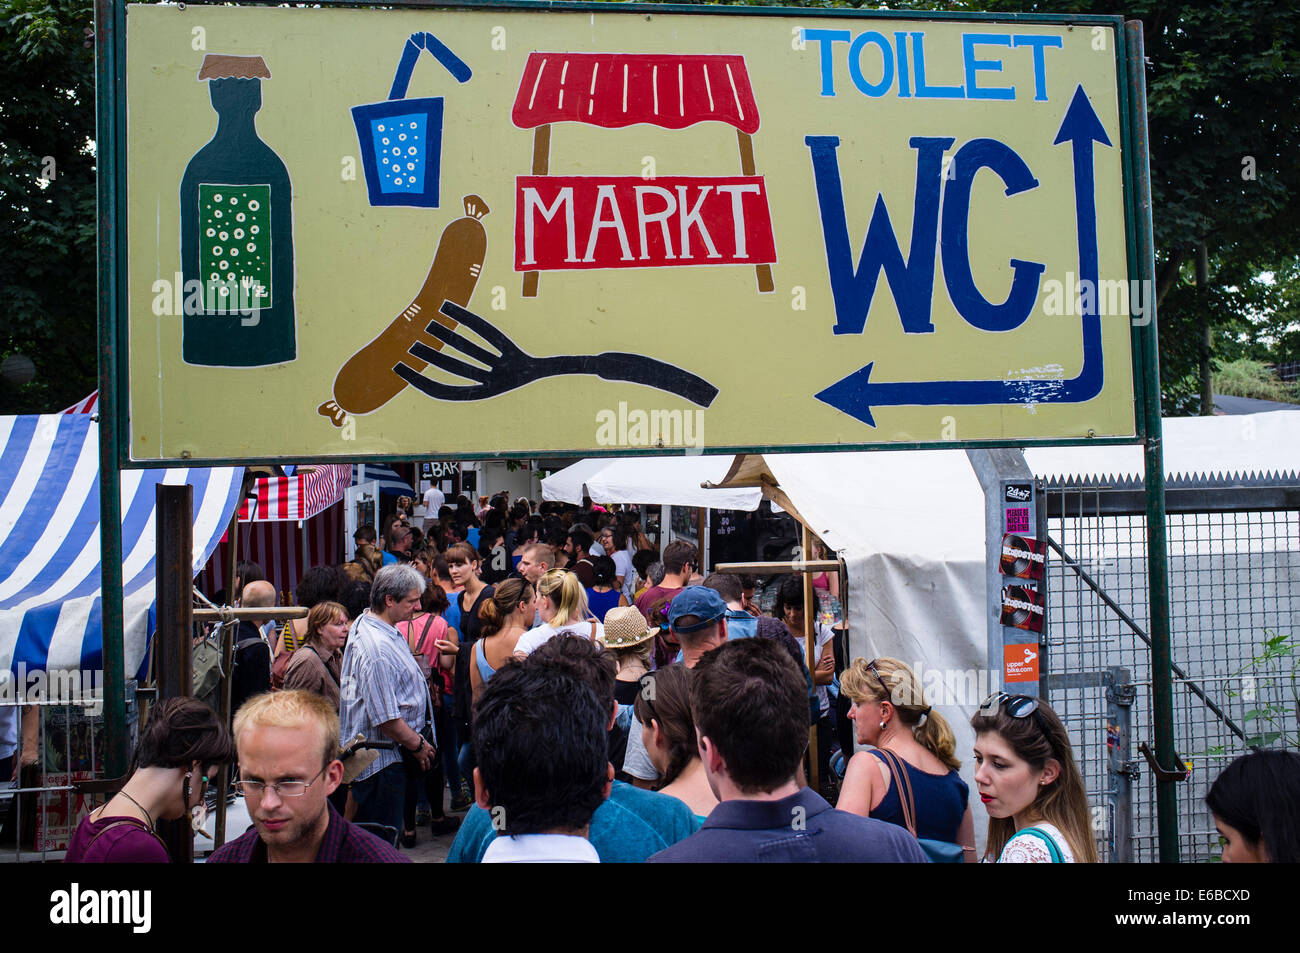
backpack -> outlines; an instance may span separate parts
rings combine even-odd
[[[208,638],[204,638],[192,651],[192,689],[194,697],[206,703],[215,710],[219,710],[219,699],[218,694],[223,674],[221,666],[223,637],[214,642]],[[234,646],[231,675],[238,660],[240,650],[256,642],[261,642],[261,637],[249,637],[241,640]]]

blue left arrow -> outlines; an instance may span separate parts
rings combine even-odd
[[[873,406],[934,406],[1075,403],[1094,399],[1102,390],[1104,372],[1097,288],[1099,272],[1093,158],[1093,141],[1112,146],[1109,139],[1081,84],[1074,94],[1053,144],[1072,143],[1080,287],[1089,287],[1093,292],[1082,297],[1083,366],[1074,379],[870,382],[874,361],[814,395],[820,400],[874,427]]]

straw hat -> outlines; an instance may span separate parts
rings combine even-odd
[[[634,647],[654,637],[658,632],[658,628],[647,628],[645,618],[635,606],[624,606],[610,609],[604,618],[604,633],[599,640],[607,649],[622,649]]]

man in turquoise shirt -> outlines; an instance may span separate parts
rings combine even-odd
[[[603,862],[643,862],[652,854],[674,844],[695,832],[700,823],[686,804],[678,799],[614,781],[609,797],[595,810],[587,837]],[[575,676],[588,685],[611,711],[610,728],[619,710],[614,695],[615,669],[613,657],[588,639],[574,636],[562,636],[550,640],[529,657],[535,663],[540,660]],[[476,806],[467,813],[447,858],[448,863],[477,863],[497,835],[488,812]]]
[[[592,817],[588,839],[596,850],[602,863],[642,863],[651,855],[674,844],[695,832],[700,823],[684,802],[669,796],[639,789],[626,783],[614,781],[608,799],[601,804]],[[489,813],[475,805],[466,815],[447,858],[447,863],[477,863],[497,835]]]

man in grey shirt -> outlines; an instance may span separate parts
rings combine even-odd
[[[372,741],[391,739],[418,761],[421,770],[429,770],[436,750],[421,736],[431,714],[427,685],[407,643],[394,626],[410,619],[419,608],[425,582],[419,571],[406,564],[384,566],[376,573],[372,586],[370,609],[356,620],[348,639],[342,663],[341,688],[341,718],[343,737],[351,738],[360,733]],[[401,831],[406,779],[404,763],[397,749],[380,749],[379,757],[352,782],[351,793],[358,807],[355,822],[378,822]]]

